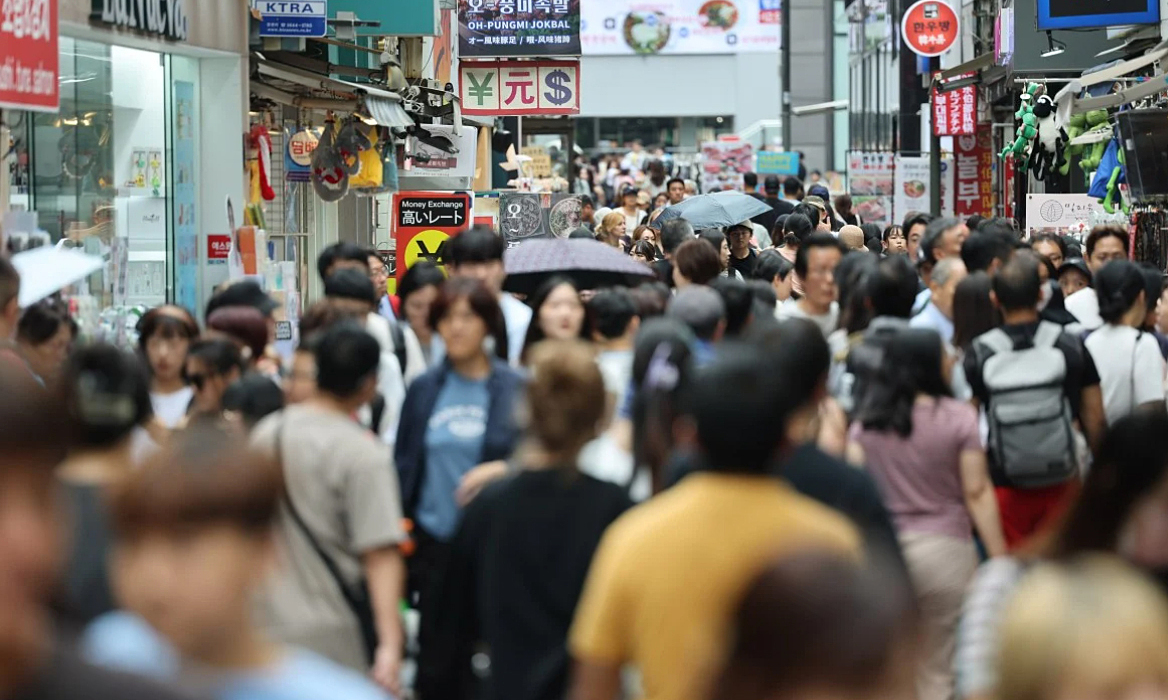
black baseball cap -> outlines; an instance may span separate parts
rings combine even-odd
[[[1080,271],[1087,279],[1090,283],[1093,276],[1090,269],[1083,258],[1076,257],[1065,260],[1058,269],[1058,276],[1061,277],[1064,272],[1072,269]]]
[[[216,309],[232,306],[249,306],[257,309],[265,316],[270,316],[278,306],[277,302],[264,292],[259,283],[254,280],[246,279],[241,281],[231,284],[215,295],[208,301],[205,311],[208,318]]]

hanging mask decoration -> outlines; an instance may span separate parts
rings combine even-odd
[[[336,201],[348,194],[349,176],[347,166],[335,147],[335,129],[333,121],[328,121],[319,142],[312,155],[312,184],[315,191],[322,200],[328,202]]]
[[[1063,152],[1069,138],[1059,121],[1054,101],[1050,96],[1044,94],[1036,99],[1033,109],[1033,114],[1037,119],[1037,134],[1030,161],[1030,168],[1038,179],[1048,181],[1055,179],[1064,165]]]
[[[349,175],[355,175],[361,170],[361,153],[370,150],[373,145],[369,138],[356,126],[355,120],[348,120],[341,128],[335,139],[335,147],[342,160]]]

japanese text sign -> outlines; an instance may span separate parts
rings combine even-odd
[[[438,265],[444,265],[445,242],[470,226],[472,213],[470,195],[462,192],[398,192],[393,195],[392,210],[392,220],[396,247],[397,275],[399,280],[410,266],[420,260],[427,260]]]
[[[483,57],[547,56],[575,56],[581,54],[580,27],[580,0],[458,0],[459,40],[459,56],[464,58]]]
[[[956,13],[945,0],[919,0],[905,11],[902,21],[902,40],[916,54],[927,57],[940,56],[953,46],[960,35],[959,19]]]
[[[580,112],[579,85],[579,61],[498,61],[494,62],[461,62],[460,67],[460,94],[463,114],[486,116],[513,115],[574,115]]]
[[[978,129],[975,135],[959,136],[954,139],[955,183],[955,192],[954,212],[957,217],[963,219],[973,215],[992,216],[994,207],[992,184],[993,170],[993,154],[990,148],[990,132],[987,126]]]
[[[252,7],[260,14],[259,33],[260,37],[321,37],[326,35],[328,13],[327,0],[252,0]]]
[[[56,112],[59,108],[58,4],[56,0],[4,0],[0,12],[0,107],[50,112]]]
[[[935,136],[948,136],[975,135],[977,127],[977,87],[972,85],[940,93],[934,84],[932,101],[933,109],[933,128]]]

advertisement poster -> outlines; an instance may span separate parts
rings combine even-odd
[[[885,225],[893,221],[893,205],[895,158],[892,152],[849,151],[848,156],[848,174],[849,192],[853,200],[853,209],[864,222]]]
[[[444,264],[443,254],[446,241],[469,227],[472,219],[471,195],[463,192],[397,192],[392,195],[391,221],[396,244],[397,278],[399,283],[408,268],[420,260],[427,260],[440,266]]]
[[[742,189],[742,175],[751,171],[754,165],[753,146],[749,143],[738,141],[728,142],[705,142],[701,146],[702,165],[701,170],[701,187],[704,194],[729,188]]]
[[[896,155],[895,163],[894,188],[892,222],[903,221],[909,211],[932,211],[930,156],[926,155],[922,156],[906,156]],[[941,162],[941,216],[953,216],[954,209],[953,157],[945,153]]]
[[[955,180],[956,178],[954,213],[959,218],[965,218],[977,214],[987,217],[993,216],[994,204],[994,197],[992,189],[993,169],[993,154],[990,148],[990,132],[988,127],[979,128],[977,135],[954,137]]]
[[[946,136],[975,135],[977,128],[977,87],[972,85],[941,93],[934,86],[932,99],[933,111],[932,121],[935,135]]]
[[[794,176],[798,175],[799,157],[798,152],[766,151],[762,151],[757,154],[755,172],[761,175],[775,175]]]
[[[509,248],[516,247],[526,240],[546,238],[567,238],[571,232],[580,226],[580,202],[577,196],[566,194],[505,192],[500,195],[499,206],[499,231],[506,241]]]
[[[22,109],[55,113],[59,108],[58,0],[26,0],[22,2],[4,2],[0,22],[0,108]]]
[[[1025,222],[1028,236],[1046,233],[1062,235],[1072,234],[1085,237],[1094,226],[1093,219],[1104,217],[1107,214],[1098,200],[1086,194],[1028,194]]]
[[[459,47],[458,55],[462,58],[579,56],[581,52],[581,0],[458,0]]]
[[[460,83],[459,88],[463,114],[482,116],[552,115],[577,115],[580,110],[579,79],[580,61],[495,61],[491,62],[461,62],[459,69]]]
[[[196,113],[194,84],[186,81],[174,81],[173,93],[175,105],[173,112],[173,206],[175,241],[175,283],[174,295],[175,303],[197,314],[200,310],[199,295],[199,245],[195,201],[195,140],[193,117]]]
[[[581,29],[582,48],[584,55],[714,54],[775,52],[780,48],[781,18],[778,0],[588,0],[583,3]]]

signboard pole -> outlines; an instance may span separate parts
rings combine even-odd
[[[930,211],[935,216],[942,216],[941,169],[941,141],[937,128],[930,128]],[[940,69],[940,60],[937,56],[929,59],[930,68],[929,75],[934,75],[936,71]]]

